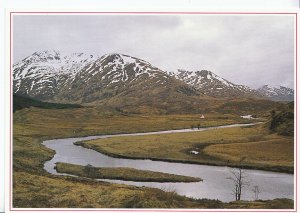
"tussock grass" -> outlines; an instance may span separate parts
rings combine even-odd
[[[188,114],[184,115],[180,114],[164,115],[124,115],[100,108],[92,107],[84,107],[86,108],[70,109],[43,109],[33,108],[20,110],[14,113],[14,124],[21,124],[25,127],[28,127],[27,130],[34,131],[38,134],[52,135],[65,137],[70,135],[77,136],[99,134],[111,134],[124,133],[145,132],[162,130],[191,128],[192,126],[196,128],[198,124],[202,127],[224,125],[236,123],[244,123],[257,122],[252,120],[242,118],[237,115],[231,115],[229,114],[225,116],[223,114],[215,113],[211,113],[205,114],[206,119],[200,119],[200,114]],[[55,135],[50,129],[60,129],[71,132],[61,133],[60,131]]]
[[[59,162],[56,165],[56,170],[60,173],[65,173],[79,176],[92,178],[97,179],[113,179],[130,181],[147,182],[196,182],[203,181],[199,178],[196,178],[187,176],[177,175],[159,172],[148,171],[144,170],[139,170],[131,168],[105,168],[93,167],[89,165],[83,166]]]
[[[29,108],[20,110],[14,113],[13,136],[13,206],[25,208],[64,208],[68,207],[81,208],[194,208],[238,208],[234,205],[211,200],[198,200],[181,196],[173,191],[165,192],[161,190],[143,187],[137,187],[93,181],[85,178],[75,178],[50,175],[43,168],[44,162],[52,158],[55,153],[41,144],[43,140],[58,138],[76,137],[88,135],[144,132],[171,129],[189,128],[199,122],[199,115],[157,115],[153,116],[145,115],[130,115],[113,112],[102,108],[88,107],[74,109],[45,109]],[[227,115],[222,118],[223,115],[217,114],[206,114],[207,120],[200,124],[204,126],[220,125],[245,122],[245,120],[235,115]],[[274,204],[264,203],[254,208],[293,208],[293,201],[282,199]],[[178,151],[186,155],[191,147],[187,145],[186,149]],[[199,147],[199,141],[195,143],[193,142],[187,144],[193,144],[192,149]],[[203,144],[211,142],[211,140],[204,140]],[[224,142],[220,138],[213,141],[215,142],[219,141]],[[232,140],[234,141],[234,134],[232,134]],[[192,156],[192,158],[196,158],[200,156]],[[247,208],[246,203],[243,207]]]
[[[16,208],[195,208],[199,209],[214,208],[254,208],[265,209],[269,208],[276,209],[293,209],[293,201],[289,199],[278,199],[271,201],[241,202],[223,203],[217,200],[211,200],[203,199],[199,200],[180,196],[174,191],[165,192],[159,189],[155,189],[144,187],[137,187],[118,184],[112,184],[85,179],[57,176],[48,176],[36,175],[25,172],[14,172],[13,177],[14,190],[13,193],[13,207]]]
[[[276,171],[280,171],[293,173],[293,138],[271,134],[261,125],[245,128],[239,127],[209,130],[201,132],[193,132],[136,136],[125,136],[100,139],[75,143],[87,147],[111,156],[125,158],[135,158],[184,162],[214,165],[241,166],[248,168]],[[196,155],[189,152],[193,150],[200,153]],[[239,160],[246,157],[241,165]]]
[[[293,164],[294,160],[293,149],[293,141],[288,138],[278,137],[278,139],[273,139],[255,142],[249,143],[218,144],[209,146],[204,149],[204,152],[209,155],[225,160],[238,163],[242,158],[243,160],[242,165],[251,165],[255,167],[264,166],[277,168],[276,167],[280,166],[289,168],[292,173],[293,169]]]
[[[286,209],[293,208],[293,201],[289,199],[275,199],[273,200],[267,200],[249,201],[239,201],[231,202],[228,204],[228,208],[230,208],[235,209],[233,208],[242,209]]]
[[[14,168],[29,171],[43,173],[43,163],[52,157],[54,154],[53,150],[48,149],[41,144],[43,140],[58,138],[76,137],[93,135],[127,133],[142,132],[189,128],[193,125],[199,123],[199,115],[127,115],[117,114],[106,109],[94,107],[84,107],[86,108],[68,109],[51,109],[29,108],[20,110],[14,113],[13,136],[14,136],[13,149]],[[248,122],[246,120],[234,115],[227,115],[225,119],[220,119],[220,114],[207,114],[205,120],[201,122],[201,126],[209,126]]]

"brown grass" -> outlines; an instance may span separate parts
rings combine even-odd
[[[159,189],[154,189],[150,188],[129,186],[118,184],[112,184],[77,178],[56,176],[46,176],[30,174],[26,172],[14,172],[13,176],[14,186],[13,197],[14,201],[13,208],[195,208],[199,209],[214,208],[222,209],[229,208],[252,208],[265,209],[269,208],[276,209],[293,209],[293,201],[289,199],[278,199],[271,201],[241,202],[224,203],[214,200],[197,200],[190,198],[180,196],[173,191],[165,192]]]
[[[228,160],[232,162],[238,162],[243,158],[243,164],[256,165],[281,166],[289,167],[293,167],[294,157],[293,141],[289,138],[285,138],[281,138],[249,143],[220,144],[207,146],[203,151],[207,154],[224,160]]]
[[[57,162],[56,165],[56,170],[60,173],[65,173],[74,175],[79,176],[92,178],[97,179],[113,179],[130,181],[147,182],[196,182],[203,181],[199,178],[196,178],[187,176],[177,175],[159,172],[156,172],[144,170],[136,170],[138,169],[120,167],[114,168],[102,167],[83,166],[66,163]]]
[[[44,162],[50,159],[54,154],[53,150],[48,149],[41,144],[43,140],[57,138],[77,137],[87,135],[125,133],[155,131],[168,129],[187,128],[197,124],[199,115],[163,115],[159,116],[127,115],[115,114],[108,111],[97,108],[63,109],[42,109],[30,108],[18,111],[14,113],[13,136],[13,206],[27,208],[64,208],[69,207],[80,208],[130,208],[134,207],[139,208],[230,208],[231,203],[228,205],[218,201],[206,200],[197,200],[177,195],[176,192],[165,192],[159,189],[141,188],[129,186],[99,182],[96,182],[82,178],[74,178],[49,175],[43,168]],[[211,114],[203,124],[209,126],[213,124],[218,125],[243,122],[246,121],[236,116],[230,116],[223,118],[218,118],[221,114]],[[278,202],[274,205],[267,204],[263,204],[257,208],[293,208],[293,201],[285,199],[282,203]],[[184,153],[189,150],[181,150]],[[286,206],[282,205],[284,202]]]
[[[146,158],[158,160],[185,162],[215,165],[242,166],[249,168],[268,170],[275,171],[293,172],[293,138],[281,136],[275,134],[271,134],[260,125],[253,127],[240,127],[209,130],[201,132],[176,133],[168,134],[163,134],[140,136],[125,136],[100,139],[78,143],[87,148],[90,148],[115,157],[128,158]],[[198,155],[190,154],[191,150],[199,151]],[[246,157],[241,165],[240,160]]]

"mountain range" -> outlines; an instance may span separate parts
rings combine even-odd
[[[56,50],[45,51],[37,52],[14,64],[13,67],[13,89],[14,93],[44,101],[60,102],[65,103],[76,103],[90,105],[97,105],[101,104],[134,111],[138,105],[139,111],[147,110],[172,111],[182,110],[188,112],[191,110],[200,109],[204,110],[208,107],[207,104],[213,100],[216,105],[222,105],[225,99],[264,99],[280,101],[292,101],[295,93],[292,89],[284,87],[272,88],[266,85],[256,90],[243,85],[238,85],[228,81],[210,71],[205,70],[195,71],[179,70],[175,73],[166,72],[159,68],[152,65],[148,62],[128,55],[120,54],[108,54],[101,56],[80,53],[76,53],[69,55],[63,55]]]
[[[294,91],[293,89],[278,85],[275,86],[265,85],[256,90],[264,97],[270,98],[271,100],[280,101],[290,101],[294,100]]]
[[[178,70],[178,72],[173,75],[180,80],[195,88],[199,91],[201,91],[205,94],[212,97],[242,97],[240,96],[247,97],[261,97],[261,95],[255,90],[249,88],[249,87],[242,85],[237,85],[232,83],[225,79],[220,77],[212,72],[207,70],[195,71]]]

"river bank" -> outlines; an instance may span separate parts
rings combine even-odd
[[[190,128],[193,125],[197,124],[198,115],[169,115],[149,116],[139,115],[127,116],[105,114],[102,110],[88,108],[78,109],[63,109],[57,110],[31,108],[18,111],[13,116],[14,121],[13,128],[13,142],[12,146],[13,154],[13,169],[12,200],[14,208],[191,208],[202,209],[206,208],[215,209],[229,208],[282,209],[292,209],[294,205],[292,199],[281,199],[261,201],[255,202],[251,201],[236,203],[225,203],[220,201],[204,199],[194,199],[182,196],[176,193],[163,191],[159,189],[144,187],[138,187],[121,184],[116,184],[100,181],[92,181],[85,178],[78,178],[49,174],[44,168],[44,163],[52,159],[56,152],[42,145],[42,141],[63,138],[74,138],[92,135],[101,135],[136,132],[156,131],[170,129]],[[248,122],[236,116],[227,115],[225,119],[224,115],[213,114],[207,116],[203,125],[210,126]],[[229,193],[228,197],[233,196]],[[73,160],[78,161],[75,157]]]
[[[293,174],[294,170],[293,165],[293,137],[286,137],[268,133],[259,122],[254,124],[248,124],[228,125],[217,127],[212,127],[202,128],[195,130],[188,129],[143,133],[130,134],[108,135],[98,139],[93,139],[89,141],[77,141],[74,145],[79,145],[96,151],[114,158],[131,159],[147,159],[155,161],[175,162],[204,165],[220,166],[237,167],[245,169],[251,169],[267,171],[281,172]]]
[[[121,159],[109,157],[93,150],[84,148],[80,146],[75,146],[73,143],[77,141],[88,141],[92,139],[102,138],[115,138],[121,135],[104,135],[81,138],[74,138],[54,140],[42,142],[49,148],[55,150],[56,153],[53,159],[45,164],[45,169],[52,174],[56,174],[54,167],[56,162],[62,162],[76,164],[84,166],[88,164],[99,167],[127,167],[136,169],[170,173],[170,174],[183,175],[202,178],[205,181],[198,183],[163,183],[124,181],[111,180],[108,182],[139,186],[144,186],[161,189],[172,188],[180,195],[201,199],[205,198],[210,199],[217,199],[225,202],[229,202],[233,200],[233,196],[231,195],[232,183],[228,178],[230,176],[231,168],[222,166],[210,166],[157,161],[145,160]],[[293,198],[293,175],[289,174],[244,169],[251,183],[251,184],[245,191],[243,199],[252,201],[253,197],[252,187],[258,185],[264,191],[260,199]]]

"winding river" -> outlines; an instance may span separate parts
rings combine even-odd
[[[164,190],[175,190],[178,194],[196,198],[218,199],[225,202],[234,201],[234,195],[232,194],[233,184],[230,178],[232,169],[224,166],[211,166],[191,164],[146,160],[120,159],[107,156],[93,150],[72,144],[77,141],[83,141],[95,139],[120,136],[137,135],[162,134],[180,132],[203,131],[211,129],[223,128],[254,125],[255,124],[236,124],[230,125],[197,129],[192,130],[188,129],[174,130],[154,132],[129,134],[108,135],[61,139],[49,140],[42,142],[47,147],[57,152],[51,160],[46,162],[44,166],[45,170],[56,175],[68,175],[66,174],[58,174],[54,168],[56,162],[62,162],[83,165],[90,164],[99,167],[129,167],[137,169],[156,171],[203,178],[204,182],[186,183],[165,183],[143,182],[124,181],[114,180],[103,180],[108,182],[139,186],[144,186],[163,189]],[[254,200],[254,194],[253,190],[254,186],[258,186],[260,190],[259,199],[294,198],[294,175],[290,174],[253,170],[245,170],[249,184],[243,189],[242,200]]]

